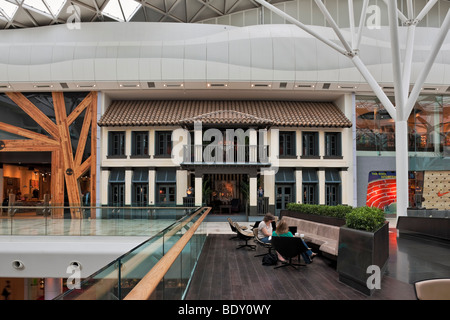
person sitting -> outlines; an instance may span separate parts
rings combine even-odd
[[[275,231],[274,230],[272,236],[289,237],[294,237],[294,235],[289,231],[289,227],[285,221],[286,220],[281,220],[278,224]],[[305,240],[301,239],[303,244],[307,250],[301,254],[306,264],[311,264],[312,260],[317,254],[312,252],[311,250],[304,241]],[[281,262],[285,262],[286,261],[277,251],[278,258]]]
[[[261,241],[265,243],[269,243],[270,241],[269,237],[271,237],[273,231],[272,222],[275,221],[275,217],[271,214],[269,213],[264,216],[263,220],[259,223],[258,228],[258,237]]]

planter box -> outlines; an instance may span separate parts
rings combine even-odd
[[[403,216],[398,217],[397,223],[397,227],[400,236],[416,236],[447,242],[447,244],[450,240],[450,218],[444,218],[434,217],[434,214],[433,217]]]
[[[280,218],[284,216],[287,216],[300,219],[316,222],[331,225],[340,227],[344,225],[345,225],[345,219],[341,218],[325,216],[299,212],[300,211],[286,210],[282,210],[280,213]]]
[[[367,295],[372,295],[375,289],[370,289],[367,285],[367,280],[373,273],[367,273],[367,268],[372,265],[378,266],[381,271],[381,277],[385,272],[389,256],[389,225],[387,221],[385,225],[374,233],[360,230],[353,229],[343,226],[340,228],[339,243],[339,249],[337,263],[337,270],[339,274],[339,281],[344,283]]]

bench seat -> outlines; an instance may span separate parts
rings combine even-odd
[[[338,253],[339,239],[339,232],[340,228],[336,226],[324,224],[306,220],[285,216],[281,217],[286,221],[289,226],[296,226],[298,234],[304,234],[305,241],[313,244],[319,247],[320,251],[329,255],[337,257]]]

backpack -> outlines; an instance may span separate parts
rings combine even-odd
[[[262,260],[262,265],[268,265],[268,266],[272,265],[276,265],[278,261],[278,259],[277,255],[272,253],[269,253],[265,255]]]

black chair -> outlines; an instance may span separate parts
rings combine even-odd
[[[248,244],[248,241],[252,240],[254,237],[253,233],[249,231],[244,230],[240,227],[238,223],[234,222],[236,223],[234,224],[237,231],[238,238],[241,240],[245,241],[245,244],[243,244],[239,245],[236,249],[247,247],[251,250],[256,250],[256,245],[252,245]]]
[[[282,267],[290,266],[296,269],[296,266],[307,266],[304,264],[299,264],[301,263],[295,264],[291,262],[293,258],[297,257],[300,262],[300,255],[306,252],[307,250],[301,238],[293,237],[286,237],[272,236],[271,242],[273,249],[277,251],[280,255],[287,259],[287,262],[279,266],[274,269]]]
[[[258,236],[258,229],[256,228],[253,229],[254,239],[255,243],[260,246],[268,250],[267,252],[263,254],[255,255],[255,257],[264,256],[268,254],[272,253],[272,244],[270,243],[266,243],[261,241]]]

